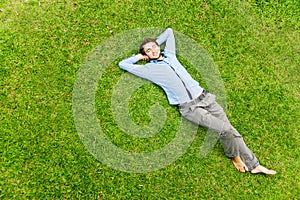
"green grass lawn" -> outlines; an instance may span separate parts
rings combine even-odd
[[[299,86],[300,76],[300,2],[296,0],[250,0],[246,1],[230,0],[179,0],[149,1],[127,0],[123,1],[95,0],[86,1],[60,0],[53,1],[23,0],[0,0],[0,113],[0,199],[257,199],[300,199],[300,152],[299,148],[300,94]],[[247,144],[254,152],[262,164],[276,170],[278,174],[274,176],[254,175],[247,173],[238,173],[224,154],[219,141],[206,157],[199,158],[200,148],[206,134],[205,128],[199,128],[196,137],[186,153],[174,162],[163,168],[145,173],[130,173],[111,168],[94,157],[86,148],[77,132],[73,116],[72,105],[73,88],[76,81],[76,76],[86,58],[98,46],[113,36],[129,30],[149,27],[165,28],[170,26],[174,30],[190,37],[207,50],[217,65],[226,91],[226,111],[229,119],[244,137]],[[130,100],[130,111],[133,121],[140,126],[150,123],[148,112],[150,106],[157,102],[166,109],[167,122],[159,134],[149,138],[136,138],[123,133],[116,124],[110,108],[111,96],[119,78],[125,74],[116,64],[134,51],[126,54],[117,56],[100,78],[95,97],[96,103],[95,107],[100,126],[111,141],[120,148],[137,152],[158,150],[170,142],[178,129],[179,114],[176,108],[169,105],[162,91],[157,87],[151,84],[144,85],[135,92]],[[188,69],[197,80],[205,86],[202,77],[186,59],[182,58]]]

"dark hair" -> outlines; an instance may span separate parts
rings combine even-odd
[[[140,46],[140,52],[142,55],[146,55],[145,51],[144,50],[144,45],[145,45],[150,42],[152,42],[156,43],[157,46],[159,44],[155,41],[157,40],[152,38],[146,38],[148,39],[144,39]]]

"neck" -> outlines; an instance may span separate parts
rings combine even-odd
[[[158,60],[163,60],[163,56],[160,54],[159,58],[156,59]]]

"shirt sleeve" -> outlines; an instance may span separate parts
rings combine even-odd
[[[119,61],[119,66],[120,68],[125,70],[128,71],[134,70],[134,68],[135,68],[138,66],[134,64],[137,63],[139,60],[137,56],[135,55],[134,55],[130,57],[125,59],[120,62]]]
[[[118,63],[120,68],[129,72],[133,74],[142,78],[146,78],[147,80],[147,67],[146,69],[145,65],[140,65],[136,64],[139,60],[137,56],[138,55],[134,55],[130,57],[125,59]]]
[[[175,38],[173,32],[174,31],[170,28],[167,28],[162,34],[157,37],[156,42],[157,42],[159,46],[160,45],[164,43],[166,43],[164,51],[171,54],[176,54]]]

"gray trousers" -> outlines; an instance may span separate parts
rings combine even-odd
[[[216,96],[212,94],[208,93],[199,98],[197,98],[190,102],[179,106],[179,110],[182,116],[188,120],[212,130],[218,133],[222,145],[226,156],[230,158],[233,158],[240,155],[242,161],[243,161],[250,171],[259,165],[259,161],[254,155],[252,151],[247,147],[242,137],[239,133],[230,123],[223,109],[216,101]]]

